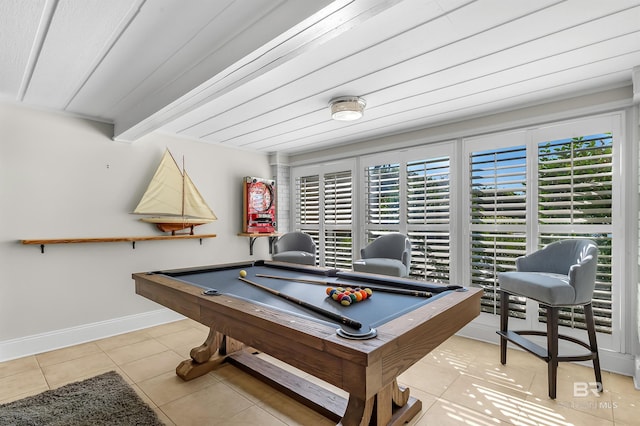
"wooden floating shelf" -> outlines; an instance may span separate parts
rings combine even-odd
[[[131,242],[134,249],[136,241],[172,240],[185,239],[199,239],[201,244],[203,238],[213,238],[217,236],[216,234],[203,234],[199,235],[195,234],[183,234],[179,235],[144,236],[114,237],[92,238],[77,238],[55,239],[26,239],[20,240],[21,243],[27,245],[40,245],[42,254],[44,251],[44,246],[48,244],[90,243],[115,242]]]

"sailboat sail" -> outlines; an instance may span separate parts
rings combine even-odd
[[[148,187],[133,213],[149,215],[161,215],[157,217],[148,217],[140,220],[156,224],[163,231],[173,231],[190,227],[193,232],[193,226],[211,222],[217,218],[205,201],[186,172],[181,170],[170,152],[166,150],[160,163]]]
[[[185,170],[184,175],[185,180],[184,185],[184,215],[187,216],[216,220],[217,218],[213,212],[206,203]]]

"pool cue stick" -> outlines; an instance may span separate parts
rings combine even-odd
[[[242,277],[238,277],[239,280],[259,288],[280,297],[316,312],[333,320],[338,321],[353,328],[358,329],[362,328],[362,324],[360,322],[324,309],[312,304],[288,295],[271,288],[262,285]]]
[[[363,285],[362,287],[370,288],[371,290],[375,291],[414,296],[421,297],[432,297],[431,293],[426,291],[422,291],[399,288],[394,288],[380,287],[373,285]],[[341,286],[341,283],[321,280],[301,279],[270,275],[262,274],[254,274],[258,277],[277,279],[306,283],[331,286]]]

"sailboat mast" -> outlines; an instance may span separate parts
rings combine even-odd
[[[185,161],[184,156],[183,154],[183,158],[182,179],[182,215],[184,218],[185,214],[185,195],[186,191],[185,184],[186,186],[185,177],[186,173],[185,168]]]

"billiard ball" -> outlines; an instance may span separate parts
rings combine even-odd
[[[243,278],[247,276],[247,272],[244,270],[240,270],[239,272],[239,276]]]

